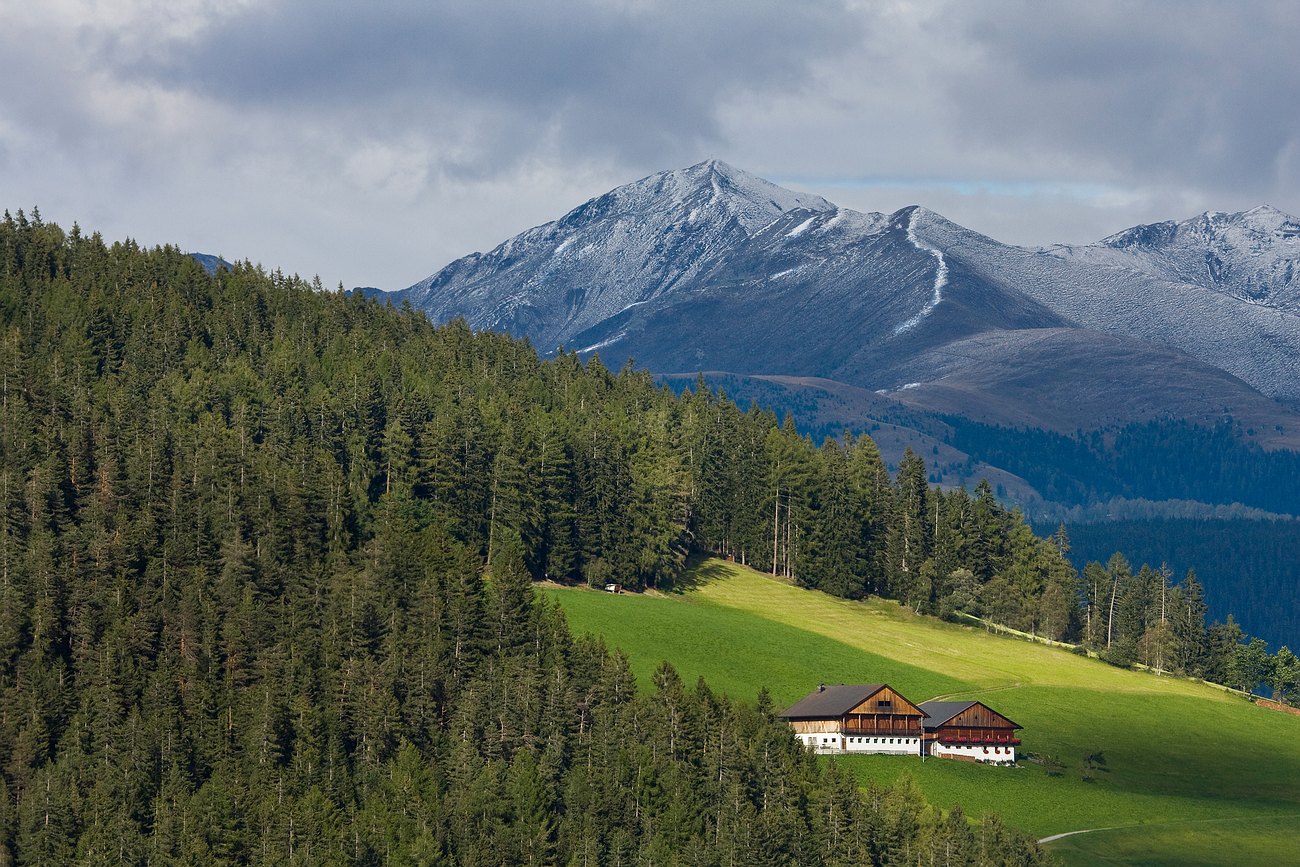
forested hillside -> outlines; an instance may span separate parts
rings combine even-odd
[[[954,417],[944,417],[954,430],[950,442],[965,452],[1017,474],[1032,484],[1047,499],[1059,505],[1083,505],[1121,498],[1244,506],[1285,515],[1300,514],[1300,453],[1288,450],[1266,451],[1251,440],[1261,432],[1235,424],[1230,415],[1212,428],[1170,420],[1099,429],[1067,436],[1046,431],[989,426]]]
[[[1205,601],[1211,615],[1224,619],[1231,613],[1249,630],[1278,643],[1295,642],[1300,634],[1300,608],[1289,602],[1300,587],[1300,562],[1295,555],[1300,542],[1300,522],[1283,520],[1187,520],[1155,518],[1069,525],[1073,561],[1079,564],[1106,558],[1116,547],[1140,562],[1166,564],[1181,572],[1194,567],[1205,588]]]
[[[925,812],[909,789],[866,795],[804,756],[764,704],[742,706],[662,670],[652,695],[637,695],[625,663],[596,643],[570,638],[559,612],[533,601],[530,580],[672,588],[691,550],[709,551],[840,596],[888,595],[923,613],[969,614],[1102,650],[1108,658],[1296,694],[1300,665],[1223,625],[1206,630],[1198,583],[1116,558],[1075,571],[1064,534],[1042,540],[988,489],[943,491],[929,486],[924,461],[909,452],[892,478],[869,437],[814,445],[785,421],[698,387],[679,396],[630,366],[616,373],[568,354],[543,363],[527,343],[454,323],[435,329],[422,316],[244,265],[211,273],[177,250],[103,241],[20,215],[0,223],[0,859],[22,864],[119,861],[505,862],[662,863],[687,853],[705,863],[750,863],[761,853],[802,861],[914,858],[928,846],[976,846],[1033,860],[1033,846],[995,829],[968,841],[964,822]]]
[[[1079,571],[1089,561],[1106,562],[1117,549],[1136,563],[1170,564],[1181,574],[1194,567],[1204,584],[1209,616],[1223,621],[1232,613],[1247,630],[1278,646],[1300,642],[1300,592],[1294,559],[1285,553],[1300,539],[1300,524],[1280,517],[1300,512],[1300,454],[1288,450],[1265,451],[1251,439],[1262,432],[1225,420],[1210,428],[1169,420],[1067,434],[992,426],[953,416],[926,415],[864,392],[818,381],[705,374],[707,384],[726,391],[737,401],[785,413],[805,435],[841,439],[863,429],[892,453],[891,468],[901,464],[905,441],[918,444],[927,479],[948,488],[982,476],[994,482],[999,501],[1028,500],[1024,508],[1039,532],[1052,536],[1063,521],[1075,546],[1068,556]],[[663,377],[678,392],[688,387],[684,377]],[[1031,612],[1021,611],[1018,621],[1033,629]],[[935,596],[928,611],[941,611],[941,596]]]
[[[817,449],[772,418],[703,394],[679,399],[630,368],[617,374],[569,355],[544,364],[526,343],[427,320],[243,264],[211,274],[175,248],[144,250],[19,215],[0,222],[0,864],[293,863],[883,863],[959,856],[982,863],[1036,863],[1040,850],[993,818],[972,831],[960,813],[926,809],[913,787],[860,791],[850,777],[805,755],[763,699],[742,705],[660,669],[652,692],[637,694],[626,661],[592,640],[571,638],[557,609],[534,600],[530,578],[671,586],[690,547],[708,547],[847,595],[883,590],[924,606],[951,595],[946,576],[963,563],[982,581],[1016,557],[1068,584],[1066,560],[988,496],[932,495],[917,461],[893,483],[867,440]]]

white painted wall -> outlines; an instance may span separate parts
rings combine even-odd
[[[916,737],[875,737],[846,735],[836,732],[798,733],[797,736],[806,747],[820,754],[866,754],[919,755],[921,748],[920,739]],[[1015,748],[1012,744],[995,745],[943,744],[935,741],[931,746],[930,756],[938,757],[972,759],[981,762],[998,763],[1015,761]]]
[[[920,737],[872,737],[831,733],[808,733],[798,735],[805,746],[819,753],[885,754],[902,755],[920,755]]]
[[[920,737],[884,737],[862,736],[846,736],[845,752],[854,753],[892,754],[909,755],[920,755]]]
[[[1002,762],[1015,760],[1015,749],[1013,745],[971,745],[943,744],[935,741],[931,748],[931,755],[936,757],[965,758],[983,762]]]

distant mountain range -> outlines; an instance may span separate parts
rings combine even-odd
[[[1189,220],[1135,227],[1090,245],[1026,248],[1001,244],[918,206],[887,214],[853,212],[813,195],[793,192],[712,159],[620,187],[486,252],[463,257],[406,290],[381,295],[425,311],[435,322],[463,316],[471,326],[527,336],[543,353],[564,346],[618,367],[628,359],[680,383],[704,371],[736,397],[766,394],[770,405],[793,412],[806,429],[832,434],[845,429],[871,429],[894,460],[905,444],[931,452],[932,478],[955,483],[1000,472],[1014,500],[1070,502],[962,445],[957,430],[967,423],[1001,431],[1032,430],[1077,438],[1094,431],[1177,424],[1208,430],[1228,429],[1243,450],[1300,449],[1300,220],[1267,206],[1236,214],[1207,213]]]

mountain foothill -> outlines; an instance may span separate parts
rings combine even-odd
[[[544,362],[525,340],[428,319],[243,262],[214,269],[170,246],[148,249],[44,222],[36,209],[0,219],[0,864],[422,864],[915,863],[950,857],[973,863],[1047,864],[1034,839],[988,812],[972,823],[950,801],[934,809],[910,778],[865,787],[847,768],[823,765],[794,739],[767,693],[734,697],[684,679],[666,662],[640,684],[626,656],[593,635],[571,633],[562,609],[533,590],[534,580],[670,590],[685,577],[687,552],[718,549],[801,582],[859,594],[884,581],[885,524],[877,523],[868,549],[864,523],[892,513],[896,487],[866,437],[848,448],[818,448],[767,412],[746,412],[705,390],[679,396],[630,366],[617,373],[569,353]],[[1062,566],[1059,553],[991,499],[955,494],[1007,548]],[[914,461],[904,484],[914,510],[934,497]],[[970,550],[963,563],[996,570],[992,553]],[[850,470],[872,499],[848,505]],[[769,536],[772,506],[785,533]],[[815,519],[835,501],[835,522]]]

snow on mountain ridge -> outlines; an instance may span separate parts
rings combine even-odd
[[[929,253],[935,258],[937,265],[933,285],[933,296],[918,313],[895,328],[894,334],[899,335],[915,327],[941,303],[943,289],[947,282],[948,268],[946,260],[942,251],[920,240],[916,235],[915,228],[917,209],[914,208],[908,217],[906,236],[909,242],[919,250]]]
[[[1293,303],[1297,287],[1291,279],[1300,251],[1293,242],[1276,235],[1271,243],[1257,233],[1258,221],[1286,222],[1260,210],[1253,220],[1240,214],[1202,215],[1186,221],[1139,226],[1095,244],[1031,249],[1008,246],[944,220],[927,220],[917,225],[921,237],[984,278],[1015,287],[1084,328],[1143,339],[1156,345],[1174,347],[1245,380],[1268,395],[1300,400],[1300,304]],[[1276,268],[1283,279],[1273,282],[1267,297],[1246,297],[1241,284],[1259,272],[1260,263]],[[1249,234],[1259,243],[1252,252],[1245,240]]]
[[[1300,313],[1300,278],[1295,265],[1300,258],[1300,220],[1269,205],[1263,205],[1238,213],[1210,211],[1184,221],[1171,221],[1130,228],[1086,248],[1076,248],[1077,253],[1088,260],[1124,265],[1161,278],[1202,286],[1251,303]]]
[[[558,220],[530,229],[484,254],[468,255],[400,294],[437,322],[464,315],[470,324],[528,336],[544,353],[560,344],[632,355],[661,369],[759,362],[761,346],[742,351],[717,339],[716,322],[763,344],[773,339],[785,354],[768,360],[800,375],[840,375],[875,387],[916,380],[901,359],[928,346],[989,330],[1075,327],[1174,348],[1240,377],[1268,394],[1300,400],[1300,316],[1300,280],[1293,279],[1300,248],[1300,223],[1268,205],[1237,214],[1209,212],[1189,220],[1134,227],[1091,245],[1031,249],[1004,245],[917,205],[888,215],[840,209],[820,196],[792,192],[714,159],[685,168],[653,174],[583,203]]]
[[[1096,244],[1119,249],[1136,246],[1167,246],[1182,234],[1203,240],[1223,242],[1238,241],[1244,236],[1260,240],[1270,237],[1286,238],[1300,232],[1300,222],[1295,217],[1269,205],[1263,204],[1245,211],[1233,213],[1210,210],[1183,221],[1165,221],[1158,223],[1135,226],[1104,238]]]
[[[492,327],[531,335],[547,349],[636,304],[650,301],[718,266],[721,257],[794,211],[811,220],[836,213],[836,207],[819,196],[792,192],[714,159],[685,168],[657,173],[587,201],[558,220],[528,230],[486,253],[465,257],[401,293],[437,321],[463,314],[473,327]],[[499,291],[504,280],[515,287],[507,294]]]

